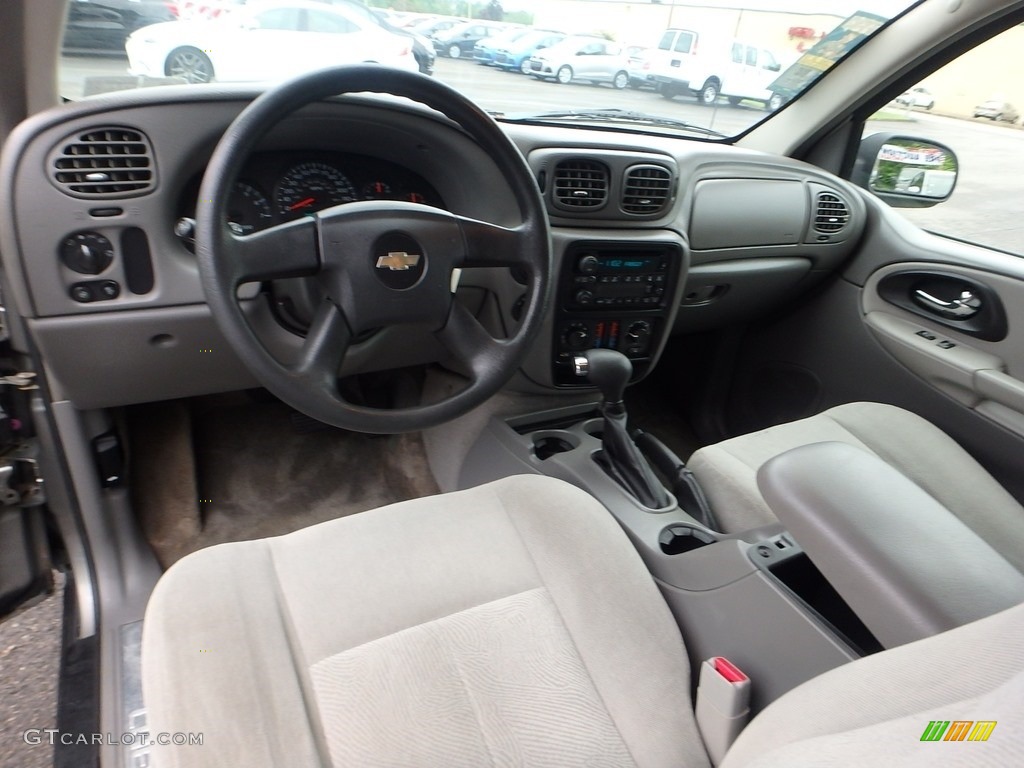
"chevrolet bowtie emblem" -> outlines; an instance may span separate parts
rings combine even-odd
[[[387,269],[393,271],[404,271],[417,266],[421,257],[419,254],[412,254],[402,251],[393,251],[384,256],[380,256],[376,263],[376,268],[381,269]]]

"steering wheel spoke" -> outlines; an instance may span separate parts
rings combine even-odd
[[[522,252],[523,225],[511,228],[460,216],[454,216],[463,234],[466,254],[459,267],[499,267],[526,266],[531,263],[530,256]]]
[[[307,276],[318,273],[321,263],[317,239],[317,225],[314,217],[306,217],[245,236],[230,235],[234,258],[234,275],[236,284],[273,279]]]
[[[341,308],[329,300],[324,300],[318,307],[303,344],[298,362],[292,370],[301,377],[314,380],[319,384],[332,388],[342,361],[352,340],[352,334],[347,320]]]
[[[452,305],[447,323],[434,334],[445,348],[460,362],[469,368],[475,380],[487,373],[502,359],[507,344],[491,336],[465,306],[456,301]]]

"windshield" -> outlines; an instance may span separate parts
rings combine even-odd
[[[715,140],[731,140],[799,96],[825,71],[912,4],[911,0],[706,0],[702,2],[621,2],[614,0],[404,0],[397,3],[380,0],[214,0],[210,2],[163,2],[159,0],[70,0],[62,53],[59,84],[64,98],[77,99],[114,90],[187,83],[272,82],[340,63],[374,62],[424,74],[455,87],[500,119],[513,121],[569,123],[589,127],[687,134]]]

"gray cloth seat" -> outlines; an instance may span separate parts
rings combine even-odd
[[[588,494],[554,479],[522,475],[461,492],[420,499],[321,524],[286,536],[210,547],[188,556],[167,571],[150,600],[143,635],[143,682],[151,732],[202,732],[204,744],[156,747],[156,768],[215,766],[630,766],[708,766],[694,720],[687,655],[676,623],[634,548],[606,510]],[[1019,719],[1024,688],[1024,606],[836,669],[785,695],[759,715],[726,757],[727,766],[857,765],[889,743],[906,764],[935,763],[935,745],[918,741],[930,718],[998,720],[994,738],[984,745],[952,745],[951,765],[1009,765],[1024,762],[1024,722]]]
[[[777,521],[757,486],[757,472],[768,460],[788,450],[811,443],[831,441],[845,442],[874,454],[912,480],[955,515],[1012,564],[1024,573],[1024,509],[976,460],[940,429],[913,413],[891,405],[869,402],[858,402],[838,406],[811,417],[732,438],[697,450],[687,462],[706,494],[723,530],[737,533]]]

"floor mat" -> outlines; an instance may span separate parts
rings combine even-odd
[[[438,492],[419,434],[373,436],[321,426],[304,419],[294,419],[295,411],[279,402],[260,402],[236,395],[192,401],[187,425],[182,423],[181,405],[166,405],[164,423],[149,419],[148,428],[157,427],[164,445],[136,451],[136,460],[148,465],[132,475],[145,532],[165,567],[189,552],[218,543],[280,535],[315,523]],[[148,426],[135,421],[133,444],[139,444],[139,432]],[[194,481],[183,478],[194,454]]]

